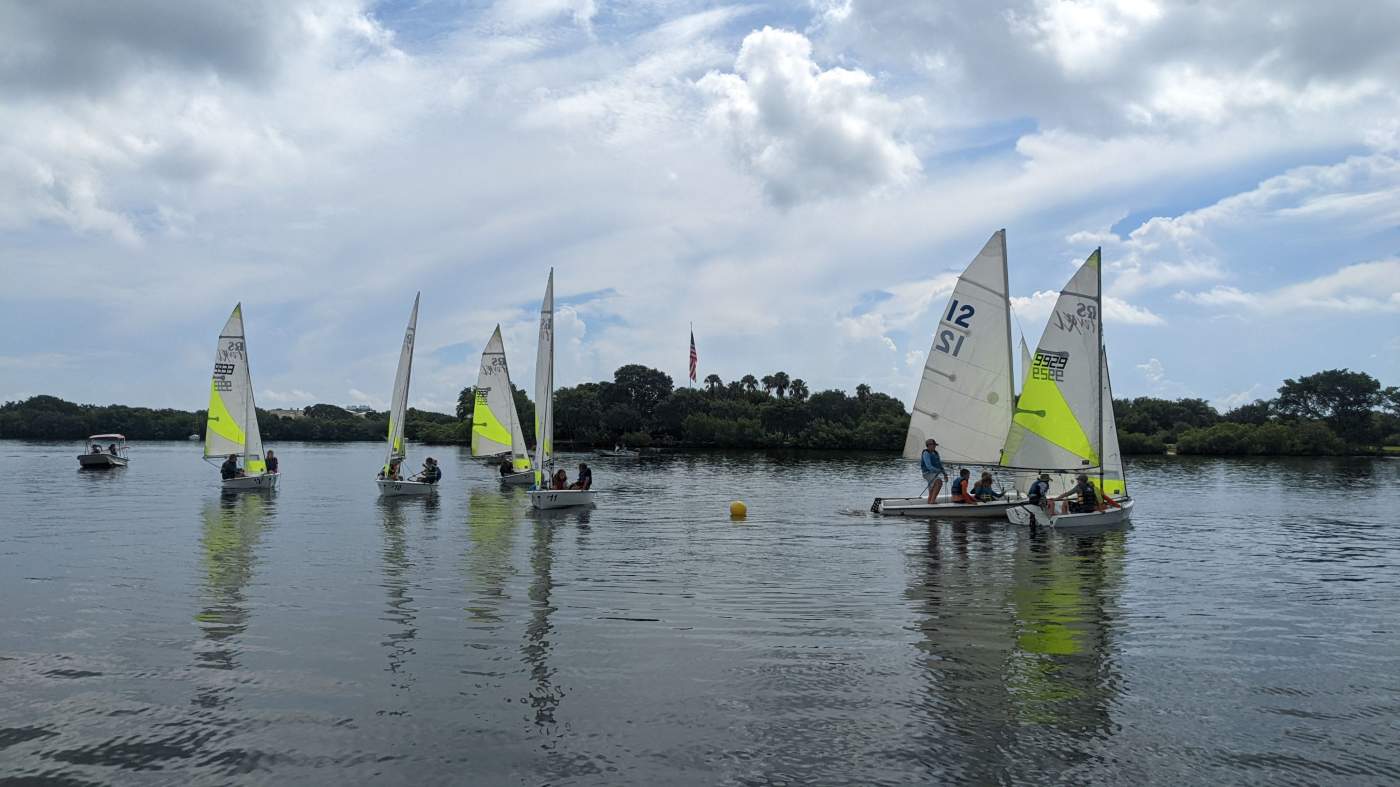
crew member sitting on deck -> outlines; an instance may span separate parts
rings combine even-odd
[[[499,473],[501,477],[505,477],[513,473],[512,463],[510,458],[505,458],[501,463],[499,469]]]
[[[966,468],[962,468],[959,472],[958,476],[953,482],[951,488],[951,499],[953,503],[971,504],[975,504],[979,501],[969,493],[970,475],[970,471]]]
[[[1076,478],[1077,483],[1072,489],[1059,496],[1054,500],[1063,500],[1067,498],[1073,498],[1069,504],[1067,509],[1069,513],[1091,513],[1098,509],[1099,500],[1097,492],[1089,482],[1086,474],[1079,474]]]
[[[575,482],[569,486],[569,489],[583,490],[587,490],[591,488],[592,478],[591,470],[586,463],[580,463],[577,478]]]
[[[242,474],[241,470],[237,465],[237,454],[230,454],[221,466],[221,479],[226,480],[235,478]]]
[[[417,480],[430,484],[435,484],[441,479],[442,473],[435,459],[429,457],[424,460],[423,469],[417,474]]]
[[[561,468],[554,473],[552,480],[552,488],[556,490],[568,490],[568,484],[566,471]]]
[[[981,502],[986,502],[998,499],[1002,497],[1004,493],[997,492],[993,487],[993,478],[990,472],[984,471],[979,480],[972,488],[972,496]]]
[[[271,474],[277,474],[279,471],[279,461],[272,450],[268,450],[265,459],[266,473]]]
[[[118,456],[118,451],[115,443],[110,443],[108,449],[108,453],[113,456]]]

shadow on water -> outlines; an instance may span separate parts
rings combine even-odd
[[[912,584],[906,593],[922,614],[920,650],[925,654],[927,701],[921,709],[928,727],[926,765],[934,776],[973,783],[1042,783],[1056,780],[1091,757],[1096,742],[1113,734],[1111,714],[1120,684],[1111,635],[1121,582],[1125,533],[1120,530],[1090,536],[1068,535],[1044,528],[1010,531],[985,525],[929,524],[923,550],[913,558]]]
[[[250,618],[247,588],[253,577],[257,561],[257,548],[265,529],[275,513],[275,497],[261,494],[225,494],[205,504],[202,512],[203,525],[200,543],[204,578],[200,590],[200,611],[195,615],[203,639],[195,650],[195,664],[200,668],[231,671],[240,669],[241,637],[248,627]],[[193,703],[203,707],[221,707],[227,703],[237,684],[231,680],[222,680],[199,688]]]

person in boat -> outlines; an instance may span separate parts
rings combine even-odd
[[[592,480],[591,470],[586,463],[580,462],[579,467],[578,474],[575,482],[569,486],[569,489],[582,490],[587,490],[591,488]]]
[[[400,481],[402,480],[400,469],[402,459],[396,458],[389,463],[387,470],[380,470],[379,478],[383,480]]]
[[[938,444],[934,438],[928,438],[925,442],[925,447],[920,460],[921,470],[928,492],[928,503],[933,505],[947,476],[940,456],[936,449]]]
[[[1070,499],[1067,509],[1067,513],[1092,513],[1099,509],[1099,498],[1096,490],[1089,482],[1086,474],[1076,475],[1076,483],[1073,488],[1054,499],[1055,501]]]
[[[435,459],[429,457],[425,459],[422,470],[417,475],[417,480],[424,483],[433,484],[437,483],[442,477],[442,473]]]
[[[975,497],[971,495],[969,487],[971,483],[970,472],[967,468],[962,468],[959,472],[958,477],[953,481],[951,489],[951,499],[953,503],[968,504],[975,504],[979,502]]]
[[[512,474],[513,470],[511,458],[507,457],[506,459],[503,459],[499,467],[499,475],[503,478]]]
[[[93,454],[101,454],[102,450],[98,444],[93,444],[90,453]]]
[[[237,465],[237,454],[230,454],[221,466],[221,479],[228,480],[241,476],[243,472]]]
[[[1050,484],[1050,477],[1048,473],[1041,473],[1035,482],[1033,482],[1028,491],[1028,503],[1032,505],[1041,505],[1046,502],[1049,494]]]
[[[118,456],[118,451],[115,443],[110,443],[108,449],[108,453],[113,456]]]
[[[566,471],[560,468],[552,475],[552,488],[555,490],[568,490],[568,484]]]
[[[266,473],[271,474],[275,474],[279,472],[279,461],[272,450],[268,450],[265,459]]]
[[[987,502],[999,499],[1005,494],[997,491],[993,488],[993,478],[990,472],[984,471],[977,482],[972,489],[972,496],[980,502]]]

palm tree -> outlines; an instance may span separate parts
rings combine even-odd
[[[765,393],[771,395],[772,390],[776,387],[776,383],[774,375],[765,375],[761,380]]]
[[[717,393],[723,386],[723,380],[716,374],[710,374],[704,379],[704,383],[710,393]]]
[[[773,378],[776,391],[778,398],[784,398],[790,383],[790,379],[787,373],[781,371],[774,373]]]
[[[804,380],[799,378],[791,381],[788,392],[791,398],[800,402],[805,401],[809,394],[809,390],[807,385]]]
[[[749,392],[756,392],[758,388],[758,381],[752,374],[745,374],[739,382],[744,389]]]

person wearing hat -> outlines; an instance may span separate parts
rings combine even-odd
[[[947,476],[940,456],[936,449],[938,444],[932,437],[925,440],[925,447],[920,460],[921,470],[928,492],[928,504],[934,504]]]
[[[1028,491],[1028,503],[1032,505],[1042,505],[1048,498],[1050,486],[1050,477],[1048,473],[1041,473],[1035,482],[1033,482]]]

